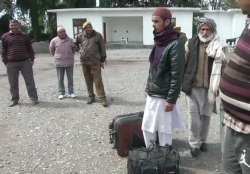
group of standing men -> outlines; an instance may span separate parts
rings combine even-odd
[[[88,93],[88,97],[87,104],[91,104],[95,102],[96,98],[93,87],[93,83],[95,85],[97,96],[104,107],[107,107],[108,105],[104,89],[104,86],[102,81],[101,68],[104,68],[104,64],[106,60],[106,54],[105,43],[102,37],[102,35],[94,30],[91,23],[87,20],[83,25],[83,32],[78,35],[75,44],[72,39],[67,36],[65,28],[62,26],[58,26],[57,31],[57,36],[51,40],[49,48],[50,52],[54,57],[57,71],[59,99],[63,99],[65,96],[64,77],[65,71],[68,79],[68,93],[70,97],[75,98],[76,96],[74,93],[73,80],[74,55],[75,51],[79,51],[82,68],[85,79],[86,84]]]
[[[203,151],[207,151],[207,146],[206,142],[209,128],[210,118],[216,97],[220,96],[225,112],[224,123],[227,127],[224,143],[223,162],[225,171],[229,174],[250,174],[250,168],[250,49],[250,18],[248,18],[245,29],[240,37],[235,50],[230,56],[225,56],[222,50],[222,46],[216,31],[216,24],[212,19],[206,18],[202,18],[198,26],[198,34],[184,44],[183,35],[179,32],[175,30],[171,22],[172,16],[171,12],[166,8],[161,7],[156,9],[152,16],[155,43],[149,58],[150,66],[146,89],[147,96],[142,126],[144,138],[147,147],[158,138],[160,146],[172,145],[172,132],[174,128],[181,129],[184,127],[181,117],[182,113],[178,102],[178,98],[181,90],[187,95],[190,120],[189,142],[191,155],[196,158]],[[65,71],[68,78],[68,95],[74,99],[73,79],[74,51],[79,50],[84,75],[86,82],[89,98],[87,102],[89,104],[95,102],[96,98],[93,89],[93,84],[95,84],[97,95],[102,102],[102,106],[108,106],[102,81],[101,73],[101,69],[104,65],[106,58],[106,53],[103,39],[100,33],[96,32],[92,27],[91,22],[85,22],[83,26],[84,31],[76,39],[76,44],[67,35],[64,27],[60,26],[57,28],[58,36],[53,39],[50,44],[50,52],[54,56],[57,70],[58,82],[59,99],[65,98],[65,88],[63,83]],[[34,53],[29,38],[20,29],[20,25],[18,21],[14,20],[10,22],[10,31],[2,36],[2,59],[7,68],[7,71],[13,103],[9,106],[14,106],[18,104],[19,97],[18,88],[18,76],[20,70],[25,81],[29,96],[34,104],[38,104],[38,98],[33,76],[32,66],[34,62]],[[244,14],[250,16],[250,0],[237,0]]]
[[[58,98],[62,99],[67,96],[74,98],[76,97],[74,90],[73,80],[74,58],[75,51],[79,50],[83,73],[85,78],[89,97],[87,103],[87,104],[91,104],[96,101],[96,98],[93,87],[93,83],[95,85],[97,96],[104,107],[108,107],[108,103],[106,97],[102,80],[101,68],[104,68],[104,64],[106,59],[106,53],[105,44],[101,34],[94,30],[90,22],[85,22],[83,26],[84,31],[80,33],[76,40],[76,44],[72,39],[67,36],[65,28],[62,26],[58,26],[57,31],[57,36],[51,40],[49,49],[55,60],[58,82]],[[35,57],[31,42],[28,36],[22,32],[20,23],[16,20],[10,20],[9,25],[10,31],[2,35],[2,58],[3,62],[6,66],[12,99],[12,103],[8,106],[12,107],[18,104],[19,100],[19,87],[18,81],[19,75],[19,71],[21,72],[24,78],[29,97],[34,105],[39,104],[38,99],[37,90],[35,85],[32,66],[33,66]],[[65,72],[66,72],[68,83],[68,94],[66,94],[64,80]]]

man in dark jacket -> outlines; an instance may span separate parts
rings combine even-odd
[[[212,105],[209,101],[209,90],[210,80],[212,69],[213,63],[216,58],[220,59],[222,52],[221,45],[218,37],[216,33],[216,24],[212,19],[208,18],[201,18],[199,22],[198,30],[198,34],[188,41],[186,45],[186,59],[184,77],[182,88],[183,92],[188,96],[188,108],[190,116],[190,123],[189,142],[191,154],[194,157],[198,156],[201,151],[207,151],[206,139],[208,134],[210,119],[212,112]]]
[[[247,24],[238,41],[235,49],[233,53],[228,55],[229,61],[224,70],[222,76],[220,84],[220,95],[223,105],[225,112],[224,119],[224,123],[226,127],[226,133],[224,143],[223,161],[224,167],[226,174],[250,174],[250,49],[250,0],[238,0],[240,6],[242,10],[243,14],[248,15]]]
[[[180,93],[181,84],[184,68],[184,44],[179,43],[179,33],[175,31],[171,22],[172,14],[167,8],[161,7],[156,9],[152,16],[152,20],[154,29],[154,38],[155,44],[149,58],[150,64],[149,74],[146,87],[147,97],[144,113],[142,128],[145,142],[147,147],[149,147],[151,142],[155,142],[156,138],[156,132],[158,132],[159,142],[160,146],[172,145],[172,128],[183,128],[183,123],[181,118],[179,105],[176,103]]]
[[[80,57],[82,65],[83,72],[85,79],[89,97],[87,103],[87,104],[91,104],[96,101],[95,100],[95,96],[93,88],[93,83],[95,84],[97,96],[99,97],[103,106],[106,107],[108,106],[107,100],[105,94],[103,83],[102,81],[101,68],[104,68],[104,64],[106,60],[106,52],[104,40],[101,34],[100,33],[95,31],[92,26],[90,22],[86,21],[83,25],[84,30],[81,34],[77,36],[76,43],[77,45],[80,49]]]
[[[32,66],[34,62],[34,54],[31,42],[28,36],[21,31],[21,27],[20,23],[16,20],[12,20],[9,24],[10,31],[6,33],[2,36],[2,62],[6,65],[7,69],[8,78],[10,86],[10,90],[12,98],[12,103],[10,107],[17,105],[19,100],[19,91],[18,84],[19,70],[22,74],[27,88],[28,94],[34,105],[38,103],[38,98],[33,75],[33,71]]]

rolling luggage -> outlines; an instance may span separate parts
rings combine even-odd
[[[118,150],[117,151],[118,155],[122,157],[126,157],[128,154],[129,149],[145,146],[143,135],[141,128],[143,113],[144,112],[136,112],[138,113],[133,113],[129,114],[116,116],[110,124],[109,127],[110,143],[113,144],[113,148]]]
[[[127,164],[127,168],[128,174],[179,174],[179,166],[180,160],[179,153],[174,149],[168,146],[164,147],[161,147],[157,145],[156,145],[152,148],[148,149],[144,147],[135,149],[129,151],[129,154]]]

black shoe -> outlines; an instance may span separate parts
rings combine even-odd
[[[40,103],[39,102],[38,100],[32,100],[32,105],[36,105]]]
[[[13,103],[9,105],[9,107],[13,107],[17,105],[18,103],[18,101],[13,101]]]
[[[108,103],[106,99],[101,102],[103,107],[108,107]]]
[[[91,104],[95,102],[95,98],[91,97],[89,97],[87,101],[87,104]]]
[[[192,148],[191,147],[190,152],[192,156],[192,157],[196,157],[199,156],[200,152],[200,149],[198,148]]]
[[[202,143],[200,147],[200,151],[205,152],[207,152],[208,148],[207,150],[207,144],[206,143]]]

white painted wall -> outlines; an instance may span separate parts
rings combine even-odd
[[[58,24],[64,25],[70,37],[73,37],[73,28],[72,19],[77,18],[87,18],[87,20],[91,21],[95,30],[103,34],[103,22],[107,22],[107,41],[118,41],[125,29],[128,28],[129,32],[132,31],[130,37],[129,35],[129,40],[138,41],[142,40],[144,45],[153,45],[153,31],[151,19],[152,14],[155,8],[105,8],[94,8],[92,9],[67,9],[49,10],[49,12],[57,13],[57,18]],[[176,24],[181,27],[183,32],[185,32],[188,38],[192,38],[192,34],[193,12],[199,12],[203,13],[207,17],[213,18],[217,24],[217,29],[220,36],[223,41],[229,38],[239,37],[240,34],[244,28],[246,16],[242,15],[240,10],[222,11],[200,11],[199,9],[177,8],[170,8],[171,11],[176,19]],[[115,30],[119,31],[115,34],[113,33],[114,29]]]
[[[226,39],[232,38],[239,37],[243,29],[244,29],[246,16],[245,16],[240,12],[239,11],[233,12],[222,12],[216,11],[214,12],[205,12],[205,16],[210,18],[214,19],[217,25],[217,30],[218,34],[223,42],[225,42]]]
[[[96,0],[96,7],[99,7],[100,5],[100,0]]]
[[[143,44],[146,45],[153,45],[154,43],[153,38],[153,34],[152,19],[151,15],[153,14],[149,13],[146,13],[148,14],[144,14],[143,19]]]
[[[246,22],[246,17],[247,19],[246,15],[242,15],[242,13],[240,12],[236,13],[235,13],[232,20],[233,20],[232,25],[233,26],[232,29],[233,27],[232,32],[232,37],[239,37],[241,34],[245,26]]]
[[[176,11],[171,12],[173,13],[173,17],[177,18],[176,19],[176,26],[180,26],[181,27],[181,31],[186,33],[187,37],[190,38],[192,37],[192,30],[193,16],[193,12],[189,11],[188,12],[184,11],[183,12],[179,11],[175,12]]]
[[[120,42],[122,37],[125,39],[128,38],[128,41],[131,42],[142,42],[143,40],[143,35],[142,30],[143,32],[142,20],[143,22],[142,17],[141,17],[135,16],[137,17],[112,17],[104,18],[103,21],[106,22],[106,31],[107,41],[116,42]],[[125,32],[128,31],[128,33]]]
[[[128,28],[129,34],[129,40],[134,41],[143,41],[143,45],[153,45],[153,29],[151,19],[152,14],[155,8],[130,8],[132,9],[124,8],[120,8],[109,9],[98,8],[94,9],[67,9],[49,10],[49,12],[56,12],[58,24],[64,25],[67,30],[68,35],[73,38],[73,27],[72,20],[78,18],[85,18],[90,21],[91,21],[95,30],[103,33],[103,22],[107,22],[107,41],[115,41],[119,40],[125,28]],[[188,37],[192,37],[192,25],[193,11],[197,11],[197,9],[191,9],[171,8],[173,15],[176,19],[177,25],[181,27],[182,31],[186,33]],[[113,29],[117,29],[118,33],[110,33],[115,30]]]

